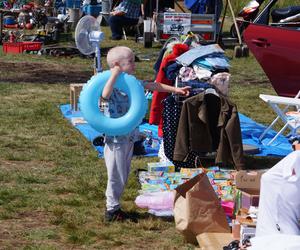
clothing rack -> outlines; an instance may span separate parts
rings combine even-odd
[[[191,89],[190,94],[188,97],[185,97],[178,94],[173,94],[175,97],[176,102],[182,102],[188,98],[192,96],[196,95],[204,91],[207,93],[205,94],[213,94],[217,96],[219,96],[219,95],[215,89],[213,85],[210,86],[212,87],[206,88],[199,87],[193,88]],[[181,87],[190,86],[184,82],[180,81],[178,75],[175,80],[175,87]],[[209,84],[208,82],[207,84]]]
[[[219,97],[219,95],[214,88],[209,88],[205,90],[205,95],[208,94],[212,94],[218,97]]]

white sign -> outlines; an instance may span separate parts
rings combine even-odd
[[[191,30],[191,13],[175,13],[169,12],[171,13],[165,12],[164,14],[163,33],[168,34],[185,34],[189,31]]]

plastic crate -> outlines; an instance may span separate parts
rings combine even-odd
[[[3,52],[6,53],[10,53],[15,54],[22,53],[23,51],[22,44],[19,42],[15,43],[11,43],[3,42]]]
[[[66,0],[66,7],[68,8],[79,9],[81,6],[81,0]]]
[[[100,13],[102,10],[102,5],[100,4],[96,4],[98,5],[85,5],[82,7],[82,11],[87,15],[92,15],[90,16],[98,17]]]
[[[42,43],[40,42],[22,42],[23,50],[24,52],[24,50],[31,51],[39,51],[41,49]]]
[[[5,53],[9,53],[16,54],[23,53],[23,51],[37,51],[41,49],[42,43],[40,42],[19,42],[13,43],[3,42],[3,52]]]

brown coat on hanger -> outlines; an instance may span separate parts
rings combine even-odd
[[[221,95],[218,97],[212,94],[205,95],[205,91],[184,101],[180,117],[177,133],[173,160],[184,161],[190,151],[194,151],[198,153],[211,152],[216,151],[216,163],[233,163],[237,169],[243,169],[244,165],[242,140],[239,117],[236,105],[229,101],[229,99]]]

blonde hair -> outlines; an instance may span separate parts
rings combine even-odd
[[[114,65],[115,63],[121,61],[119,60],[125,59],[133,55],[133,51],[129,48],[125,46],[116,46],[109,50],[107,56],[107,63],[110,68],[114,67]]]

